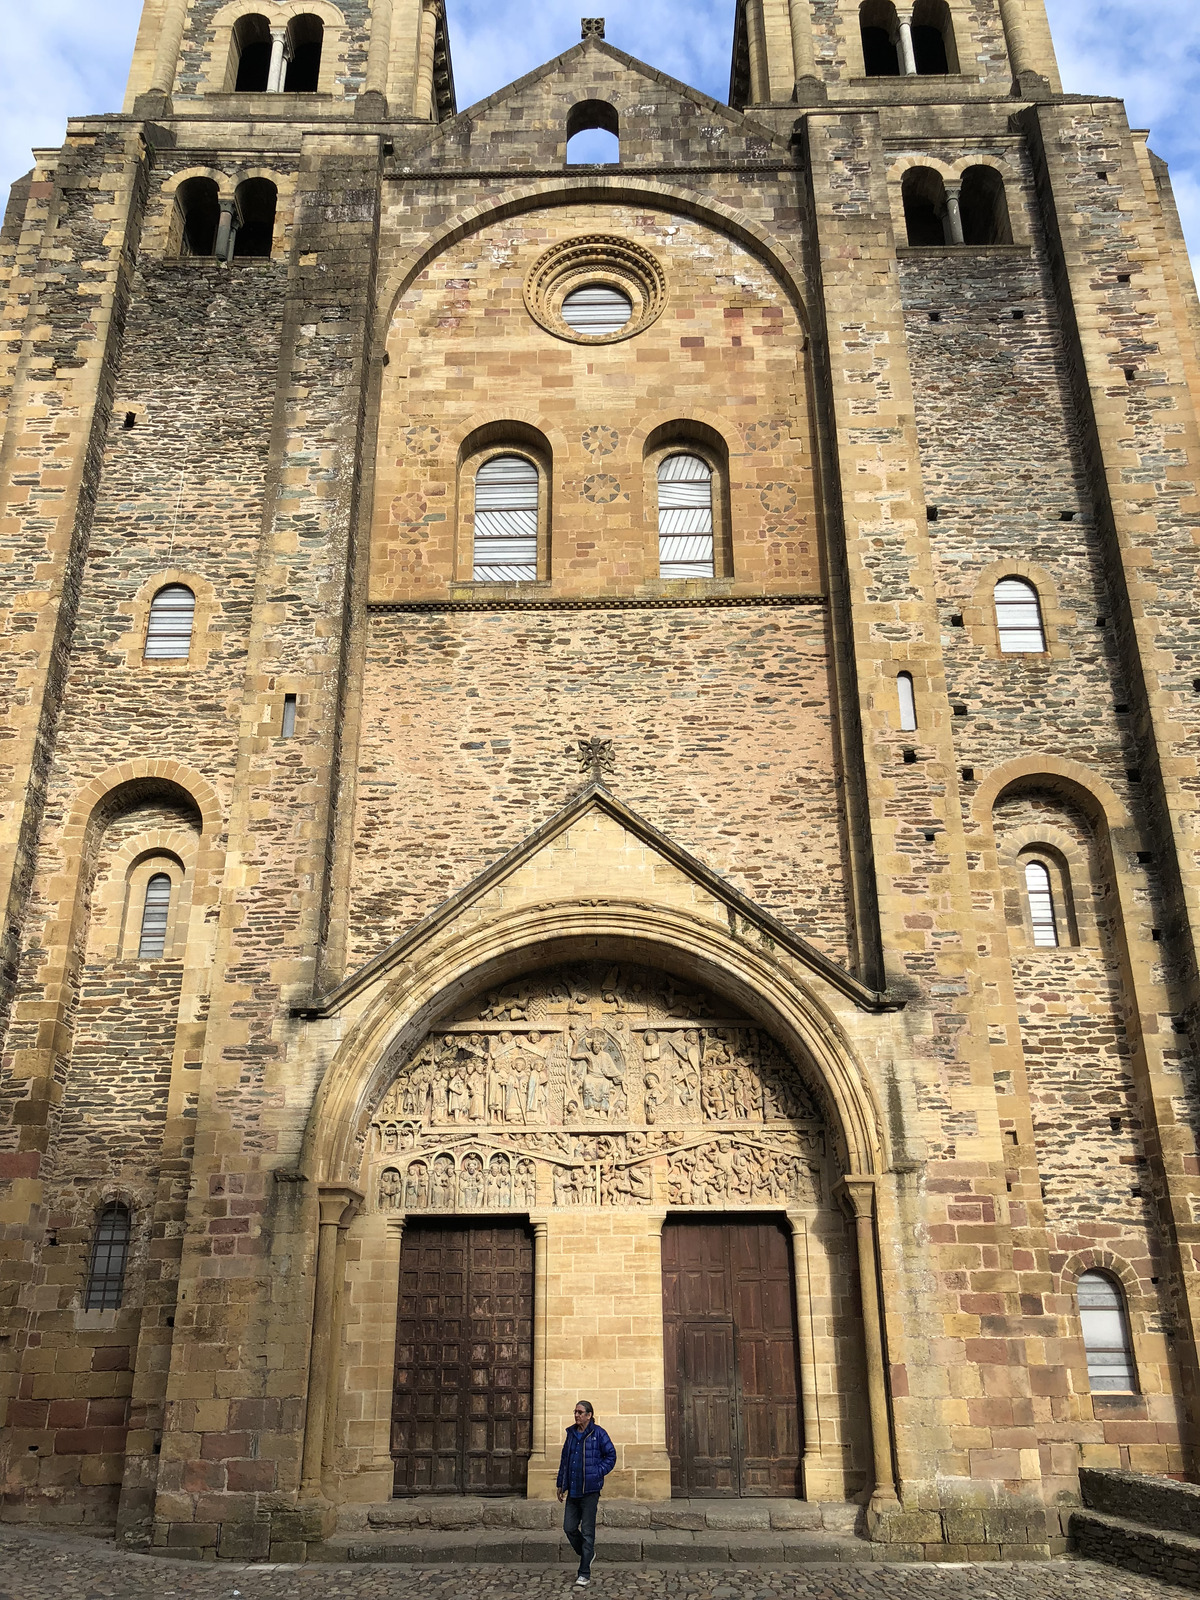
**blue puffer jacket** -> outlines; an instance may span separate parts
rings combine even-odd
[[[556,1486],[574,1497],[601,1492],[605,1478],[616,1464],[616,1449],[607,1433],[592,1421],[582,1437],[573,1425],[567,1429]]]

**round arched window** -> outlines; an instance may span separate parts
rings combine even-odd
[[[603,285],[590,285],[573,291],[566,296],[561,307],[562,319],[576,332],[590,336],[610,335],[617,332],[626,326],[633,316],[633,306],[629,297],[618,289]]]

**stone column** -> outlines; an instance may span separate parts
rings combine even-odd
[[[960,185],[946,185],[947,210],[946,214],[947,230],[948,234],[947,243],[953,245],[962,245],[965,241],[960,206]]]
[[[279,93],[283,91],[286,72],[286,48],[287,40],[286,29],[275,27],[271,29],[272,47],[267,86],[267,93]]]
[[[825,98],[825,87],[818,77],[813,36],[811,11],[807,0],[790,0],[790,24],[796,101],[801,104],[809,104]]]
[[[422,8],[420,30],[417,80],[414,98],[414,115],[436,121],[433,99],[433,74],[437,28],[441,13],[440,0],[426,0]]]
[[[746,0],[745,11],[749,61],[751,102],[755,104],[770,103],[770,92],[763,16],[761,6],[761,0]]]
[[[892,1463],[891,1439],[878,1282],[875,1219],[875,1180],[871,1177],[845,1177],[843,1184],[853,1210],[855,1220],[863,1320],[867,1386],[875,1483],[871,1499],[872,1505],[897,1499]]]
[[[306,1498],[316,1497],[321,1491],[321,1471],[332,1364],[335,1359],[334,1327],[336,1276],[340,1228],[349,1211],[361,1198],[356,1190],[339,1186],[322,1186],[319,1191],[319,1226],[312,1334],[302,1467],[301,1495]]]
[[[150,87],[150,93],[169,99],[173,91],[187,10],[187,0],[167,0],[161,24]]]
[[[391,1357],[382,1363],[386,1367],[380,1378],[381,1387],[390,1395],[394,1389],[395,1353],[395,1333],[398,1313],[402,1249],[406,1218],[402,1215],[388,1217],[386,1223],[386,1242],[383,1268],[384,1316],[389,1316],[385,1308],[390,1305],[391,1340],[383,1341],[383,1353],[385,1357],[390,1349]],[[392,1472],[394,1468],[390,1449],[391,1437],[390,1403],[386,1408],[377,1431],[374,1470]]]
[[[214,249],[214,253],[217,258],[226,261],[231,260],[234,240],[234,200],[224,199],[219,202],[220,208],[219,222]]]
[[[913,44],[911,23],[907,21],[900,21],[899,26],[899,51],[901,68],[904,75],[911,76],[917,75],[917,69]]]
[[[814,1498],[809,1492],[809,1477],[820,1461],[821,1450],[819,1406],[816,1376],[816,1357],[812,1318],[812,1292],[808,1242],[808,1215],[800,1213],[787,1213],[791,1229],[796,1308],[800,1363],[801,1408],[804,1437],[803,1459],[805,1498]]]
[[[391,56],[393,8],[392,0],[372,0],[371,29],[365,82],[356,102],[356,112],[373,117],[382,117],[387,115],[387,87]]]
[[[546,1390],[547,1358],[548,1226],[545,1221],[533,1222],[534,1246],[531,1455],[529,1469],[547,1469],[547,1394]]]
[[[1014,91],[1021,93],[1031,90],[1059,90],[1058,74],[1043,0],[1000,0],[1000,9],[1014,81]]]
[[[340,1348],[344,1309],[348,1227],[359,1209],[356,1203],[346,1208],[337,1229],[332,1303],[330,1317],[330,1339],[331,1357],[328,1368],[322,1448],[322,1475],[332,1467],[335,1459],[338,1398],[341,1388],[341,1374],[338,1353]]]

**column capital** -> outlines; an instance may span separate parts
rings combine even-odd
[[[838,1187],[848,1200],[856,1217],[869,1219],[873,1216],[878,1178],[873,1173],[864,1175],[847,1175],[843,1176]]]
[[[318,1201],[321,1226],[348,1226],[363,1203],[364,1195],[362,1191],[350,1185],[318,1185]]]

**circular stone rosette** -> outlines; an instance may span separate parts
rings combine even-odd
[[[618,237],[594,235],[575,238],[552,247],[539,258],[527,277],[524,289],[525,304],[532,318],[554,336],[582,345],[614,344],[642,332],[660,316],[666,304],[666,276],[659,262],[649,251]],[[571,291],[591,287],[607,287],[627,295],[633,308],[630,320],[615,332],[591,335],[576,331],[562,318],[561,307]]]

